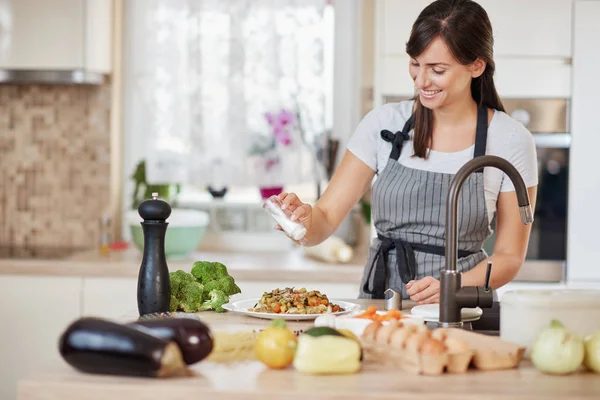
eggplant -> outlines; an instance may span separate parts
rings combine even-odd
[[[174,342],[162,339],[126,325],[94,317],[83,317],[70,324],[59,339],[59,351],[64,360],[70,365],[79,371],[92,374],[121,375],[144,377],[164,377],[188,375],[187,366],[184,361],[178,345]]]
[[[198,320],[187,318],[172,319],[168,318],[157,319],[138,321],[129,325],[164,340],[175,342],[178,346],[187,365],[196,363],[204,359],[212,352],[214,344],[212,333],[207,325]]]

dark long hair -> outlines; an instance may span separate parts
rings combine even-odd
[[[485,10],[477,3],[471,0],[437,0],[427,6],[419,15],[412,28],[410,37],[406,45],[406,52],[413,58],[418,57],[431,43],[435,38],[440,37],[444,40],[454,58],[463,65],[472,64],[478,57],[486,62],[486,68],[481,76],[472,80],[471,85],[471,94],[478,106],[482,105],[505,112],[504,107],[496,90],[494,80],[495,64],[493,58],[493,33],[491,23]],[[430,145],[432,137],[433,121],[433,112],[422,105],[417,93],[415,97],[415,127],[414,146],[415,156],[427,159],[427,149]]]

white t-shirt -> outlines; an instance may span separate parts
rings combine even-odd
[[[412,112],[414,101],[403,101],[398,103],[389,103],[373,109],[361,120],[349,142],[347,148],[378,174],[385,168],[393,145],[382,139],[380,133],[384,129],[394,132],[401,131]],[[487,145],[486,154],[502,157],[514,165],[521,175],[527,187],[536,186],[538,182],[537,154],[532,134],[520,123],[502,111],[495,111],[488,128]],[[435,172],[455,174],[460,168],[474,156],[474,145],[461,151],[449,153],[430,150],[428,160],[417,157],[411,157],[414,153],[412,136],[414,132],[410,131],[411,140],[404,142],[398,162],[406,167]],[[493,219],[499,192],[516,191],[511,181],[500,169],[487,166],[484,170],[484,186],[486,203],[489,221]]]

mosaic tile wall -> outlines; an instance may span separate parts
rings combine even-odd
[[[108,204],[109,196],[110,132],[109,128],[110,86],[40,85],[0,85],[0,246],[17,245],[94,247],[98,241],[99,219]]]

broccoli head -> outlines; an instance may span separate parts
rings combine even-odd
[[[226,276],[229,276],[228,271],[225,265],[219,262],[213,262],[213,267],[216,273],[217,277],[218,278]]]
[[[201,283],[205,283],[217,278],[216,270],[212,262],[204,261],[198,261],[193,264],[191,271],[191,274]]]
[[[202,311],[209,310],[213,310],[217,312],[223,312],[227,311],[221,307],[225,304],[228,303],[229,299],[227,295],[223,291],[215,289],[216,290],[212,290],[208,293],[209,299],[203,302],[200,306],[199,310]]]
[[[187,312],[196,312],[203,300],[204,287],[190,274],[182,270],[178,270],[178,271],[170,273],[171,294],[170,301],[170,311],[172,312],[180,310]]]
[[[194,312],[198,311],[203,300],[203,295],[204,289],[203,285],[195,281],[194,282],[190,282],[183,286],[179,297],[180,303],[179,307],[185,312]]]
[[[169,274],[170,278],[170,289],[171,295],[176,295],[174,296],[179,297],[182,287],[186,285],[187,283],[195,281],[194,277],[188,273],[182,270],[178,270]]]
[[[236,285],[233,277],[226,275],[228,276],[223,276],[217,279],[210,281],[205,284],[205,289],[208,293],[212,290],[219,290],[223,292],[228,296],[230,296],[234,294],[241,293],[240,288]]]
[[[170,300],[170,304],[169,311],[172,312],[176,312],[179,308],[180,303],[176,296],[175,296],[172,294],[171,293]]]

